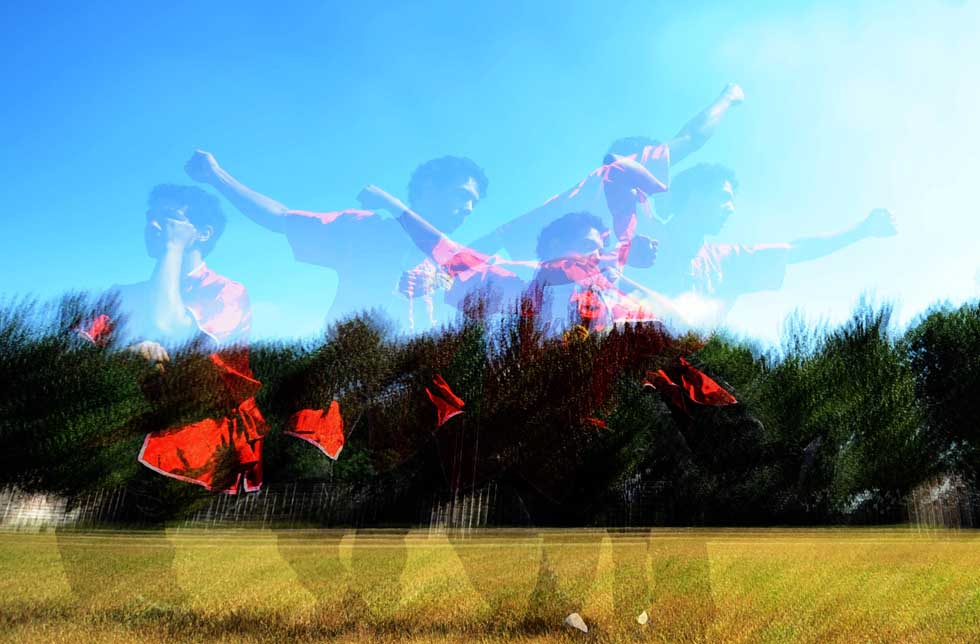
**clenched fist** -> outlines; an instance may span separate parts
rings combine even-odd
[[[882,208],[878,208],[871,211],[861,225],[865,235],[869,237],[889,237],[897,234],[897,226],[895,217],[889,210]]]
[[[398,289],[399,293],[411,299],[416,296],[429,297],[437,290],[448,290],[452,285],[453,279],[447,272],[440,270],[430,261],[425,260],[414,268],[403,272],[399,282]]]
[[[186,163],[184,168],[187,175],[195,181],[203,183],[210,183],[217,173],[220,167],[212,154],[203,150],[195,150],[192,156]]]
[[[745,99],[745,94],[741,87],[735,83],[729,83],[723,91],[722,95],[730,104],[735,105],[742,103]]]

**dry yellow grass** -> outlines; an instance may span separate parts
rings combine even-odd
[[[603,531],[488,531],[460,541],[424,532],[351,534],[337,531],[223,531],[0,533],[0,639],[30,642],[278,642],[282,641],[541,642],[631,641],[804,642],[980,642],[980,535],[972,532],[919,532],[907,529],[745,530],[661,530],[610,534]],[[591,627],[588,635],[562,626],[562,618],[575,609]],[[644,627],[634,619],[644,609],[650,618]]]

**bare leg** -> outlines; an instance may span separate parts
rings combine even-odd
[[[340,542],[349,531],[343,530],[284,530],[277,533],[279,554],[289,565],[304,588],[313,596],[317,614],[343,620],[345,614],[344,605],[349,592],[350,580],[349,571],[340,558]]]

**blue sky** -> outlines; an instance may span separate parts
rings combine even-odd
[[[724,2],[680,3],[625,0],[617,3],[563,2],[291,3],[286,9],[259,2],[103,3],[90,8],[72,3],[8,3],[0,10],[3,90],[0,119],[4,215],[0,215],[0,294],[54,296],[68,289],[93,289],[145,279],[152,267],[141,246],[145,194],[158,182],[186,183],[181,166],[196,147],[206,148],[244,182],[294,208],[329,210],[354,207],[360,187],[375,182],[403,196],[408,176],[420,161],[447,154],[469,155],[487,169],[490,193],[456,237],[468,241],[576,182],[595,165],[612,139],[637,133],[665,139],[732,80],[741,83],[748,98],[693,161],[718,161],[736,168],[739,178],[738,210],[718,239],[739,242],[774,242],[847,227],[880,205],[898,216],[900,236],[863,242],[828,258],[790,267],[782,290],[743,297],[728,318],[734,331],[771,341],[787,313],[801,307],[809,317],[842,320],[863,290],[897,302],[904,321],[937,300],[976,297],[979,174],[980,16],[976,3],[933,0],[914,2],[756,2],[749,10]],[[255,309],[255,336],[311,334],[322,325],[337,279],[328,269],[296,263],[285,241],[248,222],[228,205],[229,228],[208,264],[248,286]]]

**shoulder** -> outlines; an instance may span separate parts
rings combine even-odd
[[[189,281],[184,303],[197,322],[199,328],[219,342],[225,342],[246,334],[250,328],[251,314],[249,299],[244,285],[216,272],[203,264],[188,275]]]
[[[246,288],[243,284],[227,277],[203,264],[188,275],[194,285],[193,291],[200,291],[204,297],[219,299],[226,301],[247,301],[248,296]]]
[[[285,221],[285,233],[297,259],[308,263],[331,265],[339,261],[347,261],[358,246],[369,243],[373,249],[407,239],[397,221],[374,211],[353,209],[328,212],[287,211]]]
[[[375,211],[356,209],[346,209],[344,210],[321,212],[298,210],[289,210],[285,211],[286,222],[291,223],[313,225],[324,225],[383,221],[384,219]]]

